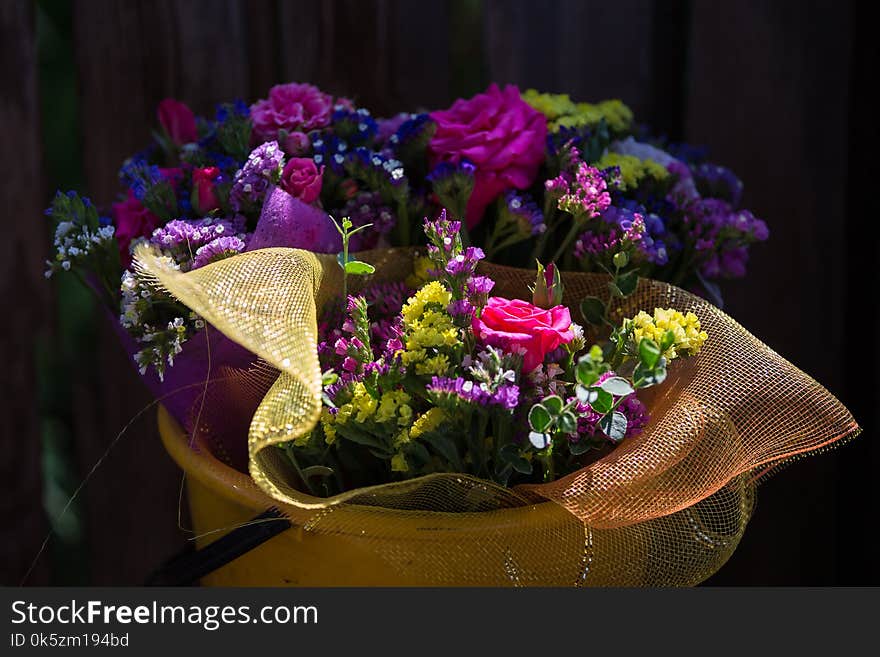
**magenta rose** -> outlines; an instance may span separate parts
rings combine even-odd
[[[276,140],[283,145],[287,142],[278,132],[282,130],[288,135],[295,132],[304,133],[329,125],[333,103],[331,96],[322,92],[316,87],[308,84],[288,83],[271,87],[268,99],[261,99],[251,106],[251,116],[255,138],[261,142]]]
[[[477,339],[484,344],[497,347],[511,353],[522,353],[524,357],[523,372],[528,373],[539,367],[547,354],[574,339],[574,334],[569,309],[561,305],[545,310],[521,300],[490,297],[480,316],[473,319],[472,328]]]
[[[532,184],[544,159],[547,130],[546,117],[523,101],[517,88],[509,84],[503,91],[493,83],[486,92],[467,100],[459,99],[449,109],[430,113],[431,117],[438,126],[429,146],[433,166],[442,161],[456,163],[466,159],[476,166],[474,189],[468,202],[466,220],[469,228],[476,226],[482,219],[486,207],[504,191],[512,188],[525,189]]]
[[[219,209],[220,205],[216,194],[215,183],[220,174],[219,168],[215,167],[206,167],[204,168],[195,168],[192,173],[192,180],[193,186],[191,202],[193,206],[199,214],[206,215],[215,210]]]
[[[195,142],[199,139],[194,114],[186,104],[170,98],[166,98],[159,103],[157,111],[159,122],[174,143],[178,145]]]
[[[290,158],[283,170],[279,186],[292,196],[307,204],[315,203],[321,193],[324,168],[322,165],[319,170],[311,158]]]
[[[139,237],[147,237],[160,225],[160,219],[146,209],[129,189],[127,200],[112,205],[112,215],[115,228],[115,235],[119,245],[120,260],[125,268],[129,267],[131,259],[129,248],[132,240]]]

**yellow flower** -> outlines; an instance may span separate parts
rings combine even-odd
[[[567,94],[561,94],[541,93],[534,89],[528,89],[522,95],[522,99],[534,109],[542,113],[551,121],[563,116],[571,115],[576,112],[576,106]]]
[[[434,267],[433,262],[430,257],[425,256],[415,258],[413,265],[413,272],[405,281],[407,285],[413,288],[418,288],[428,282],[431,278],[428,271]]]
[[[415,370],[417,375],[443,375],[449,370],[449,362],[448,357],[444,354],[441,354],[427,359],[420,363],[416,364]]]
[[[630,320],[625,320],[625,327],[633,326],[633,338],[637,348],[642,339],[648,338],[660,344],[667,331],[671,331],[674,337],[674,341],[663,354],[669,361],[680,355],[693,355],[697,354],[708,337],[706,331],[701,331],[701,326],[698,318],[692,311],[685,314],[673,309],[655,308],[653,317],[642,310]]]
[[[397,453],[391,460],[391,467],[392,471],[399,472],[407,472],[409,468],[405,455],[402,453]]]
[[[649,159],[642,160],[634,156],[608,152],[603,155],[594,166],[599,169],[604,169],[615,166],[619,167],[623,189],[635,189],[644,178],[649,177],[659,181],[666,179],[670,173],[661,164]]]
[[[398,415],[401,408],[408,405],[411,398],[409,394],[401,390],[384,392],[381,398],[376,415],[376,422],[387,422],[395,419]]]
[[[411,438],[416,438],[426,433],[436,430],[441,423],[446,419],[446,415],[441,408],[433,407],[417,418],[413,424],[410,433]]]
[[[325,438],[325,442],[328,444],[333,444],[336,439],[336,430],[334,425],[335,419],[334,415],[330,411],[330,409],[325,407],[322,411],[321,418],[321,422]]]
[[[353,388],[353,397],[350,404],[356,413],[355,418],[357,422],[364,422],[375,413],[378,405],[376,399],[370,394],[362,383],[358,381]]]

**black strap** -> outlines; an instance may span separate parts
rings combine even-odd
[[[145,586],[185,586],[194,584],[202,577],[220,568],[284,531],[292,527],[291,522],[278,509],[273,507],[252,519],[246,524],[237,528],[201,549],[195,550],[189,548],[171,558],[157,570],[150,574],[145,582]]]

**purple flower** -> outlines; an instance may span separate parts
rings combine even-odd
[[[692,168],[694,182],[701,196],[721,199],[726,201],[735,208],[739,206],[742,197],[743,185],[741,181],[731,170],[721,166],[705,163]]]
[[[556,192],[563,191],[558,203],[558,209],[568,212],[576,217],[592,218],[597,216],[610,206],[611,200],[605,176],[600,170],[581,161],[578,165],[573,179],[567,184],[567,189],[563,186],[567,180],[562,176],[545,183],[545,188],[549,191]]]
[[[246,245],[244,241],[238,237],[231,235],[217,238],[199,248],[196,252],[193,264],[191,269],[196,269],[215,261],[241,253],[245,249]]]
[[[284,155],[276,141],[269,141],[255,148],[250,154],[242,169],[236,172],[230,192],[229,200],[233,208],[237,211],[247,208],[259,208],[270,186],[275,185],[279,182],[284,164]]]
[[[547,227],[545,223],[543,214],[535,202],[529,195],[518,193],[514,190],[509,190],[504,197],[505,204],[502,208],[502,218],[513,222],[516,226],[518,233],[524,237],[539,235],[545,231]]]
[[[454,398],[472,404],[480,406],[499,406],[508,410],[515,410],[519,400],[519,387],[514,384],[500,384],[493,392],[486,383],[479,383],[459,377],[442,377],[434,376],[426,387],[428,392],[441,397]]]

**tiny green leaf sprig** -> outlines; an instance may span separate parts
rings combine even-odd
[[[343,272],[343,283],[344,299],[348,297],[347,275],[369,275],[375,273],[375,267],[368,263],[361,261],[355,259],[349,255],[349,245],[352,236],[363,230],[372,226],[371,223],[363,225],[352,230],[353,225],[351,219],[347,217],[342,218],[341,226],[332,216],[330,218],[340,235],[341,235],[343,247],[341,252],[337,254],[337,261]]]

